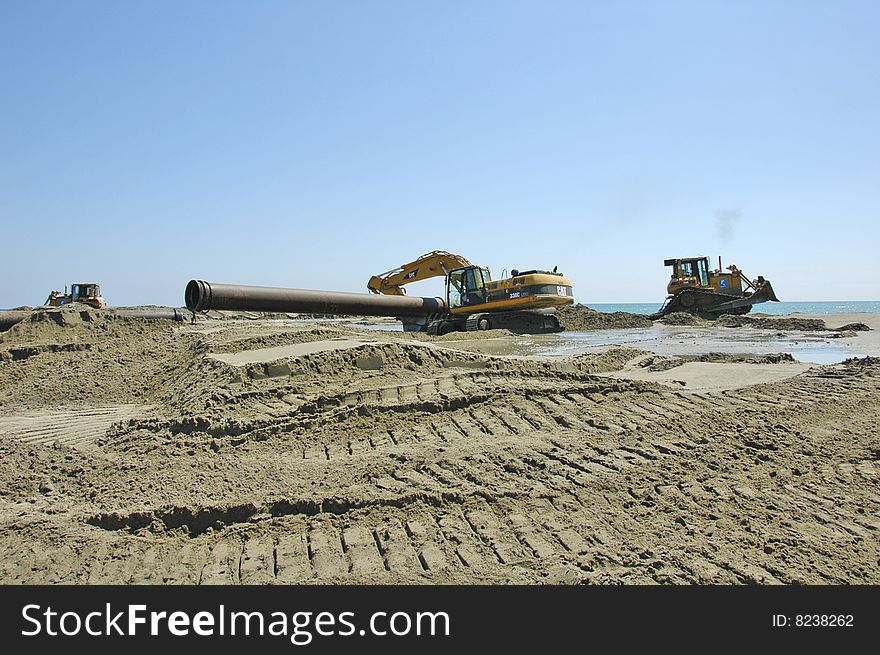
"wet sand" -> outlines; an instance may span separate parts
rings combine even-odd
[[[658,321],[650,327],[624,327],[582,332],[566,332],[559,335],[524,335],[510,338],[516,351],[542,355],[570,355],[587,352],[597,352],[615,344],[642,349],[665,356],[683,356],[716,352],[732,354],[775,353],[790,353],[799,361],[810,364],[838,363],[850,357],[880,356],[880,321],[877,314],[852,313],[821,315],[792,314],[796,320],[826,322],[826,330],[803,330],[783,328],[724,327],[712,322],[697,320],[695,325],[668,325]],[[840,327],[860,323],[873,329],[863,331],[838,331]],[[512,349],[499,341],[494,347],[493,354],[504,354]],[[483,344],[476,343],[461,346],[473,350],[483,350]],[[767,317],[770,326],[779,321],[781,317]]]
[[[500,331],[433,338],[352,327],[348,321],[250,320],[217,315],[191,324],[116,317],[71,307],[43,320],[29,320],[2,334],[0,354],[0,575],[5,583],[289,584],[308,583],[743,584],[879,583],[880,437],[876,428],[880,414],[880,315],[821,315],[829,328],[862,321],[874,331],[842,334],[694,326],[618,327],[644,331],[626,345],[596,345],[603,335],[514,336]],[[873,356],[824,366],[779,356],[781,346],[802,341]]]

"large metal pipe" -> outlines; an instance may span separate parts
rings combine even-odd
[[[210,283],[200,280],[190,280],[185,291],[185,301],[187,308],[194,311],[221,310],[291,313],[307,313],[401,317],[420,317],[447,313],[446,303],[440,298],[427,298],[403,296],[392,296],[297,289]]]
[[[131,309],[124,308],[108,310],[114,314],[126,318],[135,318],[163,320],[183,321],[185,317],[183,309],[166,307]]]
[[[31,313],[28,311],[20,311],[13,310],[9,311],[0,311],[0,331],[5,331],[10,329],[14,325],[24,320]]]

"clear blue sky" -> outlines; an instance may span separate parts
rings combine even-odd
[[[2,244],[0,307],[40,304],[52,288],[79,281],[99,280],[111,304],[181,304],[188,279],[352,291],[364,290],[367,278],[432,249],[451,250],[493,270],[554,267],[571,275],[578,302],[660,302],[665,294],[664,258],[705,253],[770,279],[782,300],[880,300],[876,269],[880,227],[880,5],[874,1],[486,1],[86,1],[4,0],[0,5],[0,209]]]

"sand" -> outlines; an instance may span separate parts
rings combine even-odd
[[[644,315],[625,312],[599,312],[583,305],[577,305],[560,308],[556,312],[560,322],[567,331],[581,331],[613,328],[648,327],[652,326],[652,321]]]
[[[536,355],[528,344],[556,343],[558,336],[526,340],[502,331],[437,337],[365,330],[341,322],[216,315],[194,325],[61,310],[0,334],[0,578],[5,583],[290,584],[294,583],[687,584],[877,584],[880,580],[880,463],[880,358],[863,357],[832,365],[809,365],[770,351],[732,352],[719,343],[765,345],[766,330],[754,327],[666,326],[663,334],[690,334],[674,353],[652,341],[633,347],[605,347],[554,358]],[[875,329],[837,339],[877,354],[880,315],[823,316],[827,329],[861,322]]]

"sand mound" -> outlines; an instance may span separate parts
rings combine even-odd
[[[442,335],[430,335],[425,332],[391,332],[395,338],[413,339],[417,341],[436,342],[490,339],[509,336],[515,334],[505,329],[492,329],[490,330],[460,331],[455,331]],[[361,333],[375,333],[375,331],[365,330],[357,330]]]
[[[676,312],[667,315],[660,320],[663,324],[686,326],[702,326],[709,327],[713,325],[730,328],[746,327],[760,329],[784,331],[829,331],[829,329],[824,321],[820,319],[808,319],[792,317],[784,317],[774,318],[766,316],[724,315],[713,322],[685,312]],[[830,331],[844,333],[848,332],[869,331],[870,327],[863,323],[850,323]]]
[[[55,334],[58,328],[78,328],[88,324],[102,324],[113,317],[102,311],[80,303],[73,303],[60,307],[41,307],[33,310],[20,322],[14,325],[2,338],[5,342],[14,341],[20,341],[27,338],[39,339],[45,336]]]
[[[644,315],[621,312],[605,313],[594,310],[584,305],[579,304],[558,309],[556,315],[566,331],[586,331],[602,329],[651,327],[654,323]]]
[[[740,354],[715,352],[696,355],[687,355],[668,357],[657,355],[646,358],[639,362],[639,366],[650,371],[663,371],[678,367],[688,362],[709,362],[767,364],[775,364],[796,361],[792,355],[788,353],[750,354]]]
[[[609,372],[621,370],[628,362],[635,358],[647,354],[645,351],[622,346],[620,347],[612,347],[600,353],[586,353],[573,357],[572,362],[579,371],[592,374]]]
[[[661,322],[668,325],[679,326],[703,326],[707,327],[712,325],[712,323],[696,315],[685,312],[673,312],[660,319]]]
[[[40,308],[3,334],[0,360],[0,409],[93,403],[135,403],[153,402],[156,392],[171,381],[199,348],[199,338],[179,333],[179,325],[168,321],[146,321],[127,318],[83,305],[69,305],[58,308]]]
[[[853,367],[862,367],[871,368],[880,365],[880,357],[865,356],[861,358],[857,357],[845,359],[842,363],[844,366]]]
[[[305,326],[298,329],[287,329],[280,331],[256,336],[250,335],[230,335],[218,343],[212,343],[211,351],[217,353],[231,353],[277,346],[338,338],[346,333],[340,330],[315,328],[310,326]]]
[[[853,331],[857,332],[860,331],[871,331],[871,328],[867,325],[860,322],[846,324],[834,330],[844,332]]]
[[[786,318],[774,318],[754,317],[735,315],[723,315],[714,323],[719,326],[731,328],[746,327],[760,329],[787,331],[824,331],[828,329],[824,321],[820,319]]]

